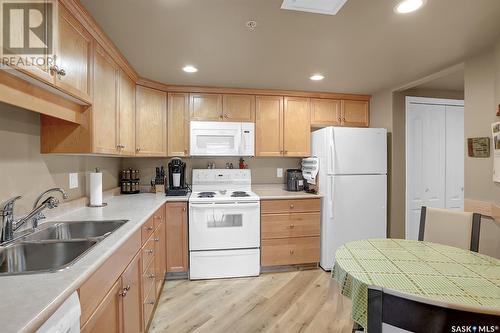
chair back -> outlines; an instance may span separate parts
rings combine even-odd
[[[445,209],[422,207],[421,214],[419,234],[419,240],[432,242],[456,247],[477,252],[479,247],[479,236],[481,216],[480,214],[456,211]]]
[[[500,316],[500,309],[496,308],[492,308],[465,306],[462,307],[450,306],[445,302],[434,301],[417,296],[401,293],[390,289],[374,287],[369,287],[368,292],[368,325],[367,329],[369,333],[420,332],[450,332],[457,331],[457,327],[469,327],[476,326],[477,332],[489,332],[484,328],[489,329],[498,325]],[[478,329],[480,326],[482,330]]]

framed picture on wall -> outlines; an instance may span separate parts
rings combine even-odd
[[[468,138],[467,142],[468,144],[468,155],[469,157],[480,158],[486,158],[490,157],[490,138],[488,137],[478,137],[476,138]]]

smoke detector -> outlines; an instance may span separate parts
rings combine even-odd
[[[257,22],[254,20],[250,20],[248,21],[247,21],[245,25],[246,25],[247,28],[249,28],[249,30],[254,31],[257,26]]]
[[[339,11],[344,5],[348,0],[284,0],[282,4],[281,9],[291,10],[321,14],[336,15]]]

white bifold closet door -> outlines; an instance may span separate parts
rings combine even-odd
[[[464,158],[464,141],[463,106],[455,106],[436,104],[413,103],[409,101],[407,105],[406,148],[406,175],[407,179],[406,200],[406,239],[417,239],[420,221],[420,212],[422,206],[463,210]]]

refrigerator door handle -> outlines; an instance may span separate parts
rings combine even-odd
[[[331,144],[329,146],[328,166],[328,174],[333,174],[334,172],[334,163],[335,153],[334,146],[335,145]]]
[[[330,185],[330,192],[328,197],[329,199],[329,210],[328,208],[329,215],[329,219],[333,219],[334,217],[334,204],[333,206],[334,198],[334,177],[329,177],[331,178]]]

